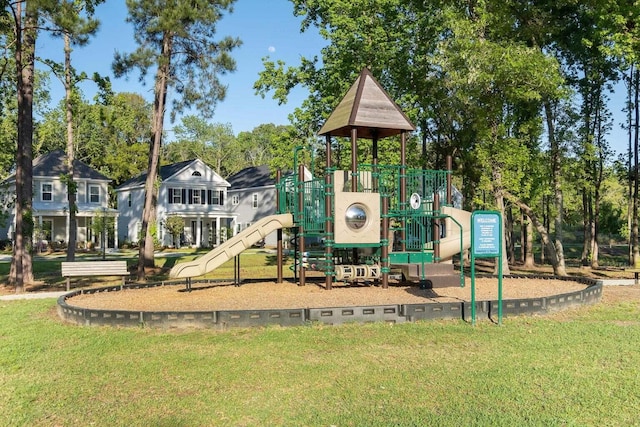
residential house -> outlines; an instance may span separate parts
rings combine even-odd
[[[276,199],[276,180],[266,165],[248,167],[228,178],[231,187],[228,192],[231,203],[230,210],[235,218],[234,227],[234,234],[239,232],[249,227],[255,222],[264,217],[275,214],[277,210]],[[265,246],[275,246],[277,242],[277,233],[272,233],[265,238]],[[310,171],[305,168],[305,180],[312,179]]]
[[[170,215],[178,215],[184,219],[185,225],[179,244],[197,247],[213,247],[226,240],[227,230],[231,227],[235,217],[229,212],[227,201],[227,192],[230,184],[198,158],[164,166],[159,169],[159,188],[156,213],[157,236],[161,244],[167,246],[178,245],[173,236],[166,231],[165,222]],[[145,183],[147,174],[144,173],[125,182],[116,188],[118,204],[120,238],[125,241],[139,242],[145,193]]]
[[[69,222],[67,192],[67,186],[63,179],[68,172],[66,156],[63,151],[58,150],[39,156],[33,160],[33,198],[32,202],[34,222],[36,228],[35,243],[41,245],[53,242],[66,243],[69,237]],[[109,199],[108,186],[111,180],[79,160],[74,160],[74,180],[77,186],[77,214],[77,242],[80,249],[93,244],[102,246],[102,238],[93,231],[92,222],[99,218],[117,218],[117,210],[109,208]],[[11,209],[4,228],[0,228],[0,238],[13,240],[15,228],[15,209]],[[15,174],[5,179],[2,184],[7,190],[3,193],[15,199]],[[117,228],[113,235],[104,240],[107,246],[117,247]]]

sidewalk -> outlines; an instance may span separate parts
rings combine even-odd
[[[67,293],[66,291],[60,291],[58,292],[31,292],[18,294],[0,295],[0,300],[6,301],[13,300],[36,299],[57,298]]]

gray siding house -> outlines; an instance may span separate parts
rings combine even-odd
[[[33,214],[36,231],[34,238],[34,244],[46,245],[50,242],[67,242],[69,235],[67,188],[61,177],[68,173],[65,152],[57,150],[37,157],[33,162]],[[100,246],[102,239],[92,231],[92,223],[96,218],[117,217],[117,210],[109,208],[109,197],[108,186],[111,180],[79,160],[74,160],[74,179],[77,185],[77,241],[80,248],[93,244]],[[0,228],[0,239],[13,240],[15,228],[15,210],[13,202],[15,198],[15,174],[2,181],[3,207],[8,210],[8,219],[4,227]],[[108,246],[110,241],[117,248],[117,229],[113,236],[106,240]]]
[[[235,215],[234,228],[234,235],[247,228],[260,219],[276,213],[276,194],[275,179],[271,177],[268,167],[263,165],[245,168],[227,179],[231,185],[229,190],[230,210]],[[271,246],[276,244],[276,235],[273,233],[265,238],[265,245]]]
[[[229,191],[230,209],[235,218],[234,227],[234,234],[246,229],[259,219],[275,214],[277,210],[276,201],[276,182],[269,169],[266,165],[249,167],[242,170],[227,179],[231,185]],[[266,246],[275,246],[277,242],[277,234],[274,232],[267,236],[264,242]],[[305,168],[305,180],[311,180],[310,172]]]

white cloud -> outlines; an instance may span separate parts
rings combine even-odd
[[[268,49],[268,50],[270,53],[274,53],[276,50],[277,49],[273,46],[269,46]]]

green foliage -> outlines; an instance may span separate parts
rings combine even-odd
[[[177,240],[179,242],[180,235],[184,232],[185,223],[184,218],[178,215],[169,215],[166,219],[164,225],[168,232],[173,237],[174,245]]]
[[[173,129],[176,140],[164,146],[164,162],[176,162],[199,158],[211,167],[220,175],[226,178],[244,167],[240,147],[229,124],[209,124],[202,118],[190,115],[182,118],[182,126],[177,126]]]
[[[148,229],[148,233],[151,237],[153,242],[153,246],[154,250],[161,250],[162,248],[162,244],[158,237],[158,224],[154,221],[152,221],[149,225]],[[138,242],[142,242],[142,235],[140,230],[138,237]]]
[[[149,133],[151,112],[150,105],[139,94],[119,93],[108,98],[108,103],[89,103],[78,97],[74,103],[74,131],[76,142],[75,152],[77,158],[114,180],[116,186],[145,170],[148,165]],[[58,149],[64,149],[66,137],[66,129],[63,101],[58,106],[45,114],[37,130],[35,149],[36,154],[43,154]]]
[[[95,209],[92,220],[91,225],[92,230],[95,235],[100,235],[104,232],[108,234],[113,233],[115,226],[115,218],[112,216],[106,215],[102,209]]]
[[[113,69],[117,78],[138,69],[142,82],[150,69],[169,67],[168,73],[164,76],[166,84],[173,89],[171,119],[175,119],[176,114],[192,108],[204,117],[212,117],[217,101],[225,98],[226,88],[220,81],[218,75],[235,70],[235,62],[230,55],[231,51],[241,45],[241,40],[229,36],[216,40],[216,23],[222,17],[224,12],[232,10],[233,0],[218,0],[214,1],[200,0],[178,0],[169,4],[143,0],[128,0],[127,5],[129,13],[127,21],[134,25],[134,38],[138,46],[135,51],[128,53],[116,52]]]
[[[289,127],[285,126],[277,126],[270,123],[268,124],[261,124],[249,132],[240,132],[237,137],[237,142],[248,166],[258,166],[268,164],[273,160],[273,153],[281,143],[285,140]]]

